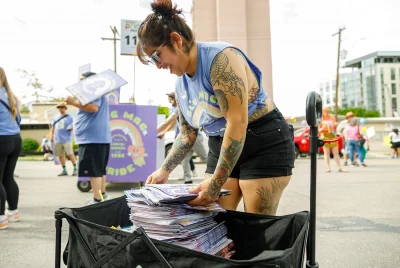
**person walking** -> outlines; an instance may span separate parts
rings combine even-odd
[[[397,129],[393,129],[391,133],[389,133],[390,143],[391,143],[392,153],[391,157],[392,159],[396,157],[397,158],[399,158],[400,156],[400,139],[399,130]]]
[[[93,198],[86,203],[88,205],[97,203],[101,201],[101,193],[105,201],[110,198],[106,192],[106,169],[109,157],[111,138],[111,132],[109,118],[109,108],[105,94],[102,97],[84,106],[77,100],[70,96],[66,97],[65,102],[69,105],[77,107],[78,111],[74,119],[73,125],[75,136],[75,140],[79,147],[78,177],[90,177],[93,194]],[[87,72],[82,75],[81,80],[96,74],[92,72]]]
[[[338,126],[337,129],[337,133],[342,137],[344,145],[344,151],[343,155],[344,161],[344,166],[346,166],[348,165],[349,153],[349,148],[346,135],[346,131],[345,130],[350,123],[351,121],[354,117],[355,116],[353,112],[350,111],[346,113],[346,119],[341,121]],[[357,161],[353,162],[357,165],[358,165]]]
[[[326,165],[326,172],[331,172],[330,161],[330,153],[332,152],[335,161],[339,172],[348,172],[342,168],[340,161],[340,158],[338,148],[338,141],[330,142],[328,141],[338,139],[335,133],[336,131],[337,122],[333,116],[329,114],[329,107],[324,107],[322,111],[322,119],[318,129],[322,140],[326,141],[323,147],[324,154],[324,158]]]
[[[9,225],[9,222],[16,222],[20,220],[20,215],[18,210],[19,192],[19,188],[14,176],[15,167],[20,153],[21,152],[22,142],[20,135],[20,123],[21,119],[19,111],[19,102],[17,98],[13,93],[9,85],[4,69],[0,67],[0,149],[0,229],[7,229]],[[6,201],[8,205],[8,210],[6,213]]]
[[[350,125],[345,129],[348,140],[349,146],[350,146],[349,151],[350,155],[349,153],[351,163],[351,167],[354,167],[355,157],[354,158],[355,152],[356,152],[359,158],[361,166],[366,167],[368,166],[364,163],[364,158],[365,156],[362,151],[362,148],[363,144],[359,144],[360,136],[362,136],[359,123],[357,119],[353,118],[350,123]]]
[[[66,176],[68,175],[66,167],[66,154],[73,165],[73,169],[72,176],[76,176],[77,174],[76,160],[72,145],[72,129],[73,119],[67,112],[67,105],[64,101],[57,106],[60,112],[60,114],[56,116],[51,125],[51,141],[55,143],[54,156],[59,157],[62,168],[62,172],[57,176]]]

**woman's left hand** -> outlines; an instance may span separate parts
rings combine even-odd
[[[193,206],[200,205],[207,205],[212,202],[218,200],[221,189],[221,188],[217,186],[215,182],[212,181],[212,176],[208,176],[204,181],[195,188],[189,191],[192,194],[200,194],[195,199],[188,202],[188,204]]]

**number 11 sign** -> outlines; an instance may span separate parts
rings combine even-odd
[[[121,55],[131,55],[136,56],[136,47],[138,39],[138,29],[142,21],[136,20],[121,20]]]

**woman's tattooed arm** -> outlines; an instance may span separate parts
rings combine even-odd
[[[162,168],[169,173],[171,173],[175,169],[177,165],[179,165],[184,158],[189,152],[192,148],[197,138],[198,130],[192,127],[185,119],[179,107],[178,112],[179,110],[180,133],[177,137],[168,155],[164,161]]]
[[[212,64],[210,74],[211,82],[221,110],[226,118],[227,122],[218,163],[207,192],[208,195],[214,198],[218,198],[221,188],[228,178],[239,158],[241,154],[245,140],[248,117],[247,79],[244,61],[242,57],[230,49],[218,53]]]

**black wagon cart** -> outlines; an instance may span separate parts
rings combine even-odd
[[[266,267],[271,268],[285,267],[290,268],[298,268],[302,267],[313,268],[319,267],[315,260],[316,185],[316,155],[323,142],[318,139],[318,126],[322,113],[322,103],[321,98],[316,92],[312,92],[307,96],[306,107],[306,115],[310,131],[311,152],[310,210],[282,216],[269,216],[233,211],[218,214],[213,218],[218,222],[224,222],[228,230],[227,236],[234,241],[235,252],[230,259],[204,253],[150,238],[142,227],[137,229],[132,233],[113,228],[111,226],[128,226],[133,224],[129,219],[130,211],[125,196],[96,204],[79,208],[61,208],[55,212],[56,238],[55,261],[55,267],[60,268],[61,260],[70,268],[90,267],[97,268],[122,268],[131,267],[136,268],[177,267],[200,267],[227,268],[231,267],[256,268]],[[69,227],[68,242],[62,255],[61,247],[62,225],[63,220],[67,220]]]

